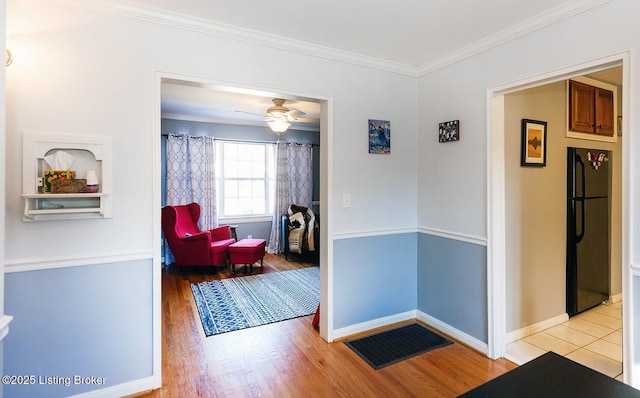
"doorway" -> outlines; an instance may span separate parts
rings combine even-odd
[[[319,153],[320,181],[319,206],[322,211],[322,220],[323,224],[320,230],[319,262],[320,266],[320,303],[323,309],[319,327],[320,337],[329,342],[333,341],[333,285],[331,276],[333,268],[332,254],[333,250],[333,241],[328,237],[332,235],[332,215],[329,211],[328,201],[330,189],[332,182],[332,158],[331,154],[332,130],[331,126],[332,112],[332,98],[311,94],[283,90],[276,92],[259,87],[240,86],[234,83],[232,87],[225,83],[213,81],[194,81],[194,78],[160,72],[156,72],[154,82],[155,89],[154,102],[154,127],[152,133],[152,147],[154,154],[153,207],[154,211],[153,226],[154,265],[153,270],[154,338],[154,375],[161,375],[162,361],[162,301],[161,224],[160,215],[162,188],[161,175],[161,113],[162,81],[167,80],[179,80],[189,82],[196,85],[206,85],[223,90],[234,90],[259,96],[298,98],[305,101],[312,101],[320,104],[320,149]]]
[[[488,109],[489,129],[489,146],[491,154],[488,169],[489,213],[488,279],[489,301],[489,356],[495,358],[504,356],[506,352],[506,345],[511,337],[508,333],[508,317],[514,312],[511,291],[519,289],[523,284],[515,286],[507,280],[507,274],[511,266],[507,259],[507,225],[509,221],[505,207],[507,200],[505,175],[509,172],[508,157],[506,151],[507,129],[505,125],[505,96],[512,93],[549,84],[561,82],[567,79],[621,66],[626,71],[628,67],[629,53],[622,53],[550,73],[516,83],[488,90],[490,105]],[[629,248],[628,227],[623,224],[620,228],[619,233],[621,248],[618,254],[624,259]],[[628,115],[628,75],[624,72],[621,114]],[[622,296],[629,298],[630,278],[628,270],[622,266]],[[629,155],[629,147],[624,145],[618,157],[623,171],[628,165],[625,160]],[[625,332],[624,349],[627,354],[632,350],[632,339]],[[625,379],[630,380],[631,365],[625,362]],[[628,213],[628,208],[619,206],[621,217]],[[525,281],[527,282],[558,283],[544,278],[540,281]],[[555,324],[562,322],[562,316],[551,320]],[[564,307],[564,291],[562,290],[562,303]],[[561,242],[564,246],[564,235]],[[564,277],[560,280],[564,285]],[[623,180],[622,184],[629,183]],[[566,147],[561,149],[566,152]]]

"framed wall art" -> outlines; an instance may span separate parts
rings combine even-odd
[[[454,121],[443,122],[439,124],[439,132],[438,134],[439,142],[446,142],[459,141],[460,137],[459,136],[459,120],[452,120]]]
[[[521,166],[542,167],[546,166],[547,129],[547,122],[527,119],[522,119],[521,134],[522,134],[521,153]]]
[[[369,119],[368,123],[369,135],[369,153],[376,154],[390,154],[390,121]]]

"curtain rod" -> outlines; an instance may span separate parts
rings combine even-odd
[[[238,142],[253,143],[272,144],[276,144],[279,142],[302,145],[320,146],[319,144],[307,143],[302,144],[300,143],[284,141],[276,141],[258,140],[244,139],[222,138],[218,138],[214,137],[215,140],[223,141]],[[161,133],[161,137],[162,136],[168,137],[169,133]],[[184,134],[173,134],[171,135],[184,136],[189,136]],[[199,136],[191,136],[192,137],[203,137],[204,135]]]

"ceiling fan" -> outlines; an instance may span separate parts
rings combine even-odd
[[[273,98],[272,101],[274,105],[266,109],[266,115],[262,115],[250,112],[242,111],[236,111],[240,112],[262,116],[264,116],[267,123],[274,132],[279,133],[286,131],[291,126],[291,122],[312,123],[317,123],[319,119],[299,117],[305,115],[305,113],[297,109],[284,107],[286,100],[281,98]]]

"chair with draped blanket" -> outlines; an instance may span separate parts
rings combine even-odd
[[[294,253],[301,254],[315,251],[315,234],[317,226],[316,219],[314,212],[309,208],[293,204],[287,209],[287,214],[282,216],[282,234],[283,250],[285,254],[285,258],[288,259],[288,253]]]

